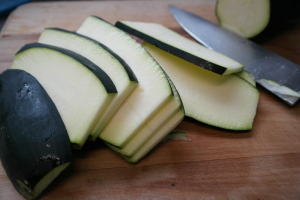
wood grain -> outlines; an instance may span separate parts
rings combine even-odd
[[[100,141],[86,143],[83,149],[74,151],[74,161],[46,190],[39,199],[70,199],[74,200],[95,199],[219,199],[249,200],[266,199],[278,199],[295,200],[300,198],[300,106],[290,107],[263,89],[258,86],[261,94],[253,129],[247,132],[234,132],[215,128],[198,122],[187,117],[175,130],[186,132],[191,141],[176,141],[172,140],[161,143],[136,165],[130,164],[112,152]],[[11,14],[0,35],[0,72],[10,67],[14,55],[24,44],[37,41],[39,35],[45,27],[59,27],[75,31],[88,15],[96,15],[105,19],[112,23],[118,20],[128,20],[154,22],[163,24],[186,36],[184,32],[172,18],[167,9],[167,5],[173,5],[183,8],[217,23],[214,13],[215,0],[175,0],[153,1],[141,0],[139,1],[43,2],[30,3],[20,7]],[[291,60],[300,65],[300,29],[300,23],[294,27],[262,44],[265,47]],[[15,190],[8,179],[4,170],[0,164],[0,200],[20,200],[24,199]]]

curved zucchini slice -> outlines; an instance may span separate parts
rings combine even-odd
[[[85,57],[94,63],[107,73],[114,83],[116,87],[118,92],[109,105],[106,109],[104,113],[99,119],[96,126],[92,131],[89,139],[94,141],[98,137],[100,133],[113,115],[132,91],[137,85],[137,80],[134,74],[129,65],[120,57],[102,44],[92,39],[82,35],[76,33],[61,29],[55,28],[48,28],[44,30],[39,39],[38,42],[42,43],[56,46],[71,50]]]
[[[11,69],[23,69],[37,78],[37,79],[45,89],[55,104],[63,120],[68,131],[69,136],[74,148],[81,148],[91,132],[109,104],[116,94],[117,90],[114,84],[108,75],[96,65],[84,57],[72,51],[50,45],[36,43],[26,45],[16,54]]]
[[[125,60],[126,63],[131,67],[137,78],[139,83],[138,85],[118,110],[101,133],[99,137],[105,141],[119,147],[124,146],[151,117],[153,117],[172,97],[172,91],[164,72],[158,64],[148,52],[135,40],[126,33],[105,21],[97,17],[89,16],[84,22],[78,30],[77,33],[87,36],[100,42],[109,48]]]
[[[183,107],[175,113],[156,133],[148,140],[147,141],[134,155],[130,157],[126,157],[125,159],[130,162],[136,163],[137,162],[142,158],[147,155],[147,153],[153,149],[160,141],[162,141],[165,136],[169,133],[183,120],[184,116],[184,109]]]
[[[150,43],[165,51],[181,58],[198,66],[218,74],[224,75],[237,72],[243,70],[243,65],[232,59],[224,55],[212,50],[205,47],[200,44],[189,39],[181,35],[162,25],[153,23],[138,22],[124,21],[118,21],[116,24],[117,27]]]
[[[129,162],[136,163],[139,161],[151,151],[159,142],[163,140],[165,136],[169,133],[183,120],[184,116],[184,111],[183,107],[175,113],[165,124],[161,127],[138,149],[136,153],[131,156],[120,155]],[[117,153],[118,153],[118,149],[115,147],[111,145],[109,145],[110,148]]]
[[[34,199],[72,162],[72,156],[71,145],[66,128],[55,105],[47,93],[37,80],[33,76],[22,70],[14,70],[10,69],[2,73],[0,77],[0,127],[0,154],[1,162],[8,176],[16,190],[27,199]]]
[[[145,42],[144,46],[160,64],[174,83],[182,99],[186,114],[186,116],[191,117],[201,122],[214,126],[226,129],[235,130],[248,130],[252,128],[252,124],[255,116],[259,97],[259,92],[255,87],[245,80],[234,74],[223,76],[216,74],[198,67],[186,61],[164,51],[150,44]]]

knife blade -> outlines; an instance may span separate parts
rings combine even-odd
[[[245,70],[251,73],[255,81],[290,105],[294,105],[300,98],[300,66],[274,53],[251,41],[225,29],[201,17],[187,11],[177,8],[173,6],[169,6],[169,10],[170,12],[181,27],[196,40],[206,47],[230,57],[243,64]]]

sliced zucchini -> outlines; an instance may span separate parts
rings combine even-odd
[[[156,46],[161,49],[181,58],[196,65],[208,70],[214,72],[218,74],[224,75],[237,72],[243,70],[243,65],[232,59],[224,55],[209,49],[196,42],[192,41],[185,37],[160,24],[140,22],[122,21],[118,21],[116,24],[117,27],[146,41]]]
[[[191,117],[201,122],[225,129],[236,130],[248,130],[252,128],[252,124],[255,116],[259,97],[259,92],[254,86],[238,76],[234,74],[223,76],[216,74],[198,67],[186,61],[164,51],[146,42],[143,45],[160,64],[174,83],[182,99],[186,114],[186,116]]]
[[[125,145],[146,122],[148,120],[152,117],[173,97],[171,88],[164,72],[158,64],[144,48],[135,40],[126,33],[105,21],[95,16],[89,16],[84,22],[78,30],[77,33],[87,36],[100,42],[109,48],[125,60],[134,72],[137,78],[139,83],[138,85],[118,110],[101,133],[99,137],[105,141],[116,146],[121,147]]]
[[[166,105],[154,116],[137,132],[132,139],[129,140],[124,147],[120,148],[115,147],[114,150],[121,154],[125,156],[132,156],[137,152],[139,148],[145,144],[152,136],[154,134],[163,126],[167,123],[172,116],[180,110],[182,109],[183,105],[179,95],[174,85],[170,79],[169,79],[173,92],[174,96],[172,100],[167,103],[169,104]],[[170,132],[164,132],[165,136]],[[184,112],[182,115],[184,116]]]
[[[98,66],[107,73],[114,83],[116,87],[118,92],[109,105],[106,109],[104,113],[99,119],[97,124],[94,129],[93,129],[89,138],[91,140],[95,140],[113,115],[128,96],[137,85],[137,80],[133,72],[126,62],[116,54],[102,44],[92,39],[82,35],[77,34],[66,30],[55,28],[49,28],[44,30],[40,37],[38,41],[42,43],[53,45],[71,50],[87,58]]]
[[[0,154],[1,162],[8,176],[16,190],[27,199],[34,199],[72,162],[72,156],[71,145],[66,128],[55,105],[45,90],[33,76],[22,70],[15,70],[9,69],[2,73],[0,77],[0,120]]]
[[[296,102],[297,100],[300,96],[300,91],[298,92],[291,89],[285,86],[283,86],[274,81],[265,79],[260,79],[262,80],[257,80],[258,83],[269,90],[270,92],[271,90],[274,94],[279,96],[283,98],[288,101],[292,101]]]
[[[115,85],[106,73],[93,63],[84,57],[74,52],[61,48],[49,45],[39,43],[27,44],[16,54],[11,69],[23,69],[37,78],[37,79],[45,89],[55,104],[61,116],[68,131],[69,136],[74,148],[81,148],[103,113],[116,94],[117,91]]]
[[[169,133],[183,120],[184,116],[184,111],[183,107],[178,111],[163,125],[160,129],[156,131],[156,133],[151,136],[152,137],[145,142],[138,150],[134,155],[129,157],[127,156],[122,155],[123,158],[129,162],[136,163],[139,161],[151,151],[159,142],[163,140],[165,136]],[[109,145],[110,148],[118,153],[117,148],[111,145]]]

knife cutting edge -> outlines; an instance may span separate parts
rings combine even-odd
[[[245,70],[251,73],[255,81],[262,86],[277,96],[289,105],[295,105],[300,98],[300,66],[266,49],[251,41],[225,29],[205,19],[184,10],[169,5],[169,10],[175,19],[183,29],[200,43],[208,48],[221,53],[243,64]]]

